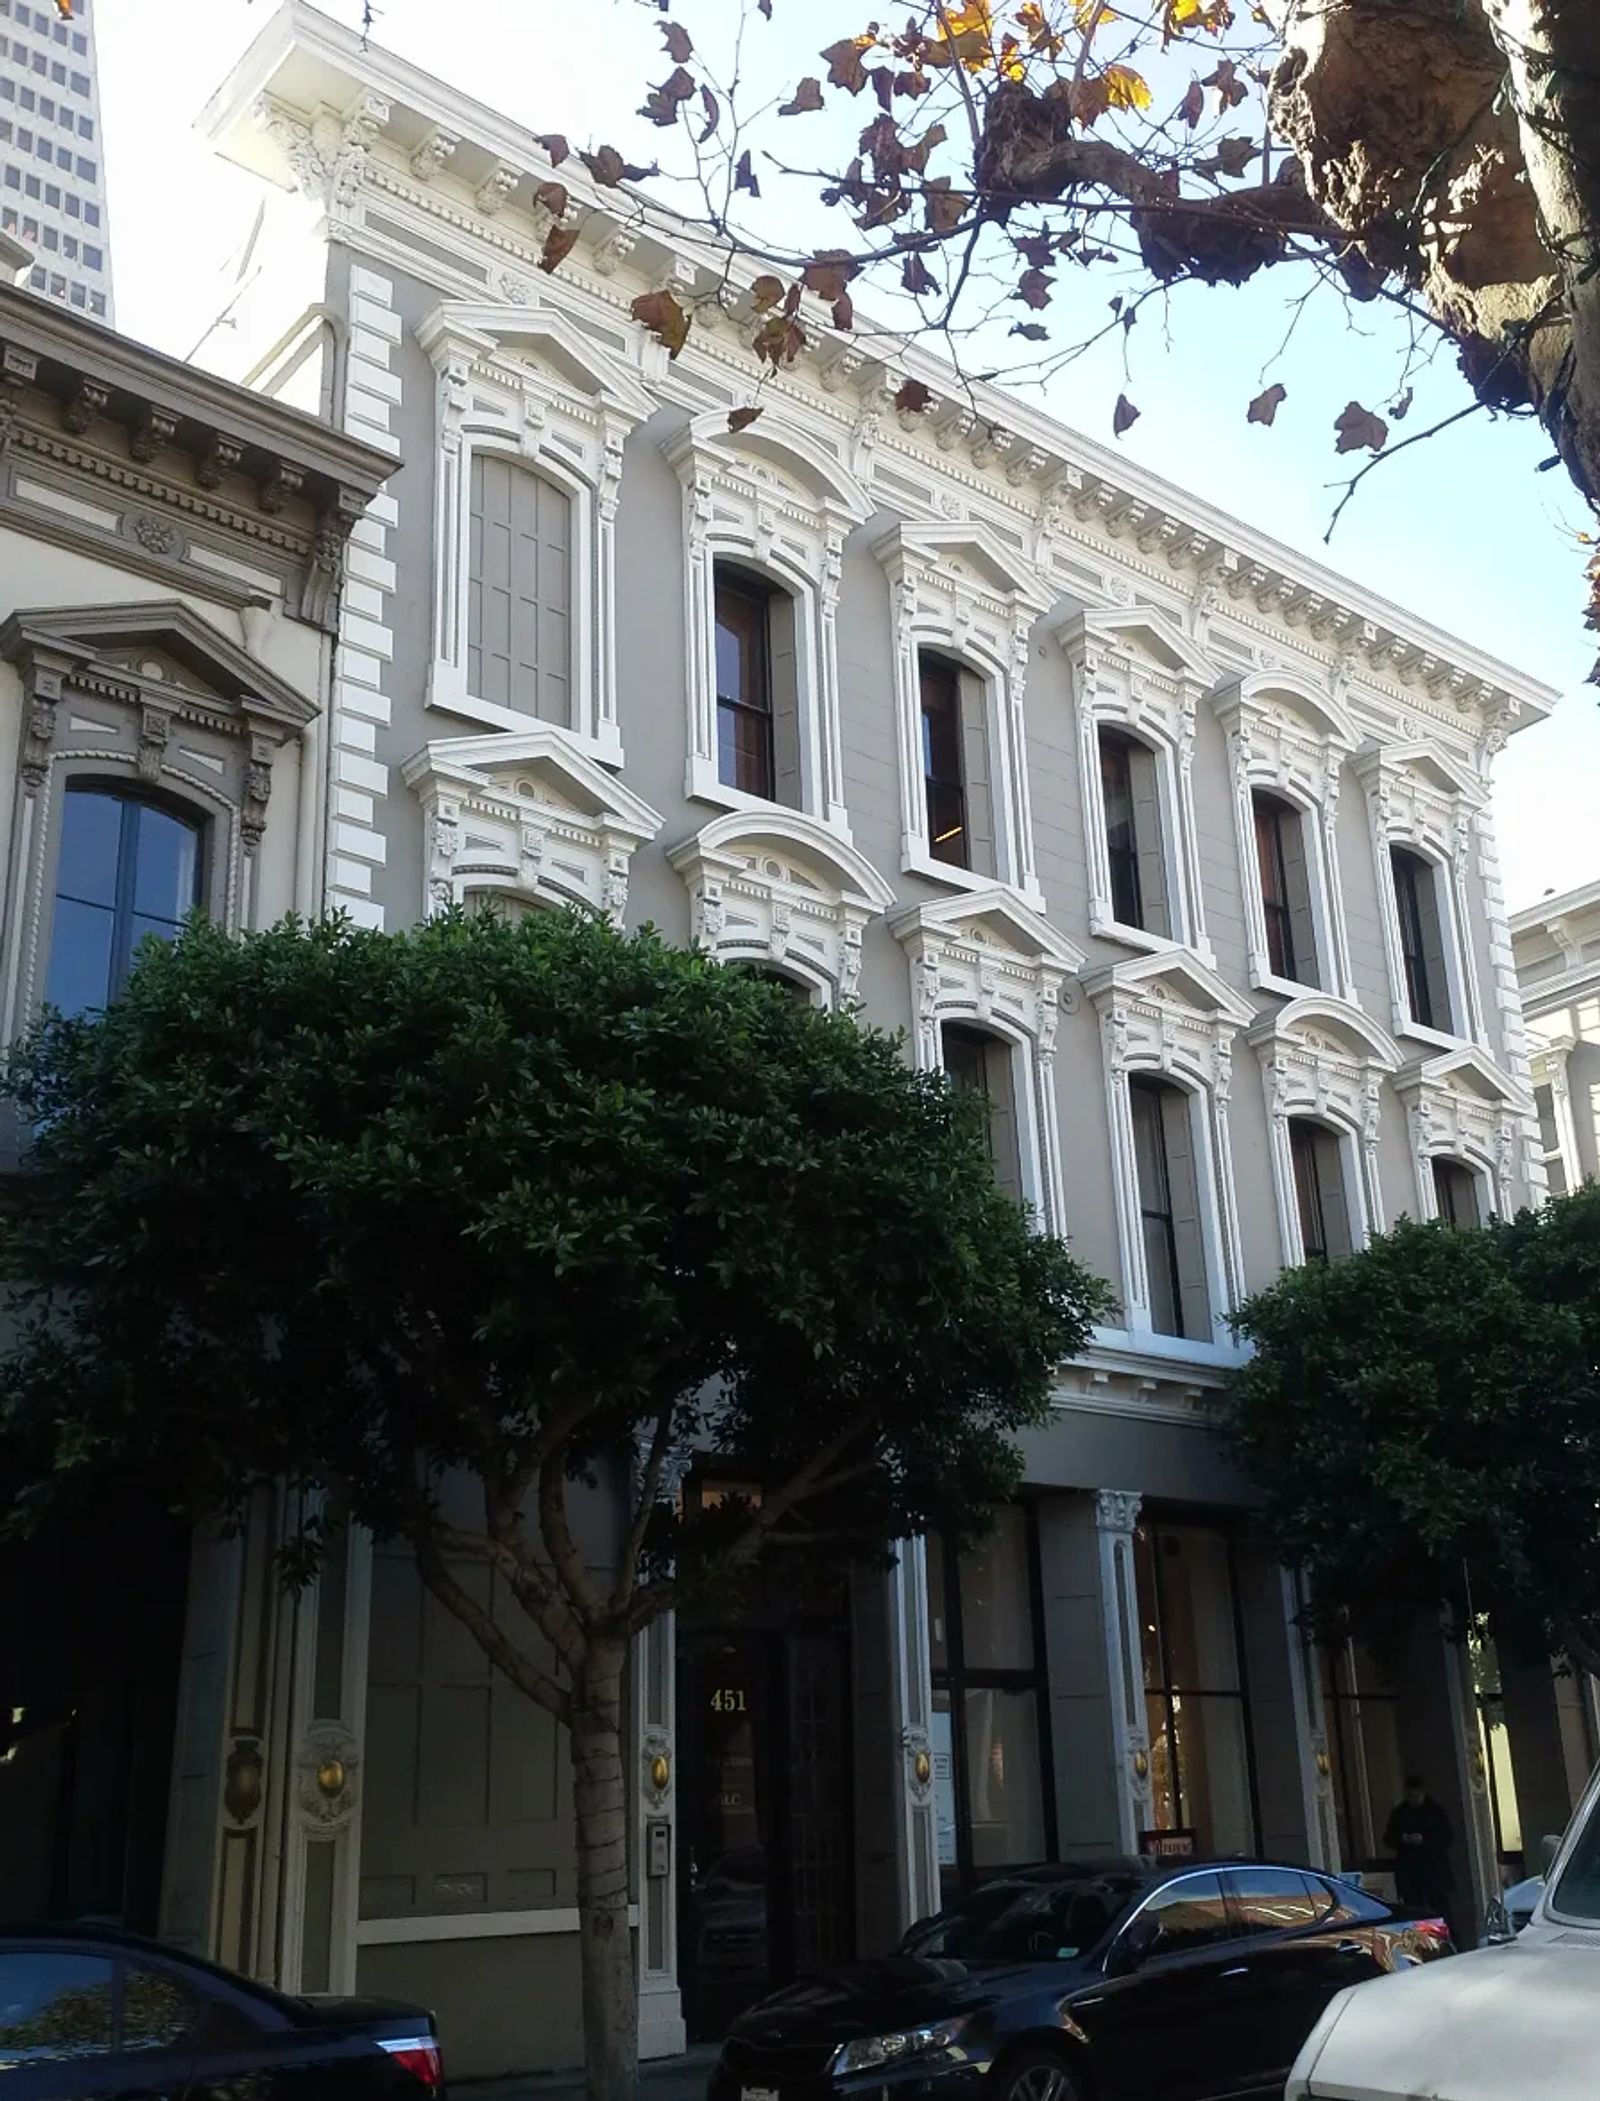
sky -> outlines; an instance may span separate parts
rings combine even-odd
[[[1600,691],[1585,683],[1597,642],[1581,625],[1584,510],[1561,472],[1537,471],[1549,448],[1534,425],[1477,415],[1402,453],[1366,479],[1327,545],[1323,542],[1347,467],[1332,452],[1332,420],[1352,397],[1374,406],[1394,390],[1397,327],[1384,309],[1360,309],[1355,327],[1342,304],[1318,295],[1294,315],[1299,285],[1272,271],[1241,291],[1187,287],[1144,313],[1125,345],[1109,342],[1024,396],[1095,439],[1109,440],[1113,402],[1124,391],[1142,413],[1120,444],[1143,465],[1563,691],[1553,718],[1516,736],[1496,768],[1495,810],[1510,909],[1600,878]],[[215,270],[245,228],[257,193],[253,181],[215,159],[193,133],[193,119],[274,9],[270,0],[98,0],[99,68],[119,327],[179,354],[193,344]],[[630,0],[380,0],[374,39],[532,129],[564,131],[580,144],[605,138],[641,161],[652,158],[662,138],[633,114],[646,82],[664,77],[656,13]],[[774,84],[817,70],[816,51],[873,12],[867,0],[780,0],[744,64]],[[1071,341],[1102,322],[1114,281],[1088,271],[1063,280],[1048,318]],[[1444,352],[1417,378],[1415,402],[1395,441],[1466,404],[1469,397]],[[736,14],[735,0],[682,0],[676,10],[708,51]],[[1289,393],[1272,430],[1246,424],[1244,406],[1270,378]],[[781,182],[767,180],[763,210],[793,213]],[[356,24],[360,0],[321,0],[326,13]]]

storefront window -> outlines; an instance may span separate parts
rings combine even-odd
[[[1248,1704],[1240,1663],[1240,1639],[1231,1543],[1224,1533],[1146,1521],[1135,1532],[1134,1547],[1156,1831],[1193,1833],[1196,1853],[1215,1856],[1254,1851],[1257,1841]]]
[[[1397,1704],[1391,1681],[1368,1650],[1348,1643],[1335,1650],[1321,1650],[1323,1694],[1340,1868],[1364,1871],[1383,1856],[1382,1834],[1388,1817],[1404,1791],[1405,1768],[1400,1746]]]
[[[935,1538],[927,1542],[931,1662],[934,1682],[933,1714],[936,1841],[942,1880],[947,1896],[999,1870],[1048,1858],[1055,1848],[1045,1721],[1045,1686],[1038,1630],[1039,1602],[1034,1527],[1030,1511],[1015,1504],[1000,1511],[990,1536],[968,1554],[957,1557]]]
[[[1497,1648],[1485,1625],[1481,1621],[1468,1640],[1476,1701],[1480,1746],[1484,1760],[1492,1810],[1498,1860],[1503,1869],[1523,1871],[1523,1838]]]

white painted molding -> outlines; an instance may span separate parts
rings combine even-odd
[[[1436,1157],[1457,1160],[1475,1171],[1492,1200],[1482,1207],[1508,1215],[1514,1210],[1516,1142],[1524,1120],[1534,1114],[1534,1103],[1521,1086],[1476,1047],[1463,1045],[1433,1058],[1413,1062],[1395,1076],[1394,1087],[1407,1108],[1419,1219],[1431,1218],[1438,1212],[1432,1166]]]
[[[621,926],[625,915],[630,861],[637,846],[656,836],[662,820],[655,811],[560,729],[542,725],[511,733],[433,741],[404,764],[401,775],[421,802],[428,845],[420,917],[478,898],[500,896],[534,905],[579,905]]]
[[[668,853],[669,861],[683,879],[690,894],[692,937],[699,946],[718,959],[754,961],[800,977],[831,1006],[849,1007],[858,999],[864,928],[895,902],[892,887],[856,848],[820,820],[768,805],[715,818]]]

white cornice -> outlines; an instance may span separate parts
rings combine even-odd
[[[837,420],[843,411],[862,439],[1021,521],[1039,555],[1053,529],[1184,599],[1207,598],[1214,609],[1373,688],[1375,695],[1426,715],[1491,756],[1509,733],[1551,712],[1557,691],[1328,569],[993,386],[968,385],[920,345],[877,336],[872,350],[823,332],[795,370],[770,379],[767,391]],[[533,215],[527,249],[535,251],[548,222],[530,191],[553,172],[533,134],[298,0],[285,0],[200,117],[201,133],[235,161],[285,186],[293,182],[283,150],[252,116],[263,95],[334,132],[350,110],[359,136],[358,185],[379,143],[396,157],[395,170],[383,163],[387,192],[397,171],[423,203],[450,183],[451,213],[503,249],[506,220]],[[636,289],[675,277],[685,290],[708,289],[725,275],[736,297],[757,272],[735,267],[639,190],[598,188],[571,158],[559,169],[583,232],[561,278],[623,316]],[[668,385],[700,368],[738,367],[748,385],[757,375],[748,355],[697,329]],[[922,418],[896,414],[889,394],[909,374],[933,390],[934,408]],[[668,377],[652,343],[641,350],[646,377],[657,385]],[[422,150],[435,132],[458,142],[442,164]],[[493,218],[472,200],[496,177]]]

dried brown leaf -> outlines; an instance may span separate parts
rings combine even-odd
[[[730,433],[736,433],[749,427],[762,415],[763,409],[759,406],[752,405],[737,408],[729,412],[728,427]]]
[[[934,397],[930,388],[919,380],[911,378],[904,381],[893,396],[894,407],[898,410],[910,413],[924,413],[931,405]]]
[[[761,194],[758,181],[753,172],[751,154],[748,149],[741,154],[736,167],[734,185],[735,191],[743,191],[758,199]]]
[[[1274,383],[1252,400],[1247,411],[1247,422],[1270,427],[1274,423],[1277,411],[1287,396],[1287,388],[1281,383]]]
[[[689,329],[689,315],[669,290],[662,289],[640,295],[633,301],[630,310],[632,316],[647,328],[666,347],[669,357],[675,359],[685,345]]]
[[[558,225],[551,229],[545,240],[538,261],[539,270],[552,274],[575,246],[579,237],[577,228]]]
[[[1053,288],[1052,281],[1041,269],[1029,269],[1019,279],[1015,295],[1033,310],[1042,310],[1049,302]]]
[[[754,309],[757,313],[763,313],[775,307],[783,300],[785,288],[782,282],[776,275],[768,273],[757,277],[751,287],[751,298]]]
[[[906,291],[918,296],[937,293],[939,284],[918,255],[910,254],[904,260],[902,271],[902,285]]]
[[[559,220],[565,216],[570,202],[569,190],[561,182],[547,181],[535,185],[534,198],[554,219]]]
[[[789,116],[820,111],[825,105],[820,83],[815,77],[807,76],[801,79],[791,100],[779,107],[778,116]]]
[[[869,76],[862,60],[863,50],[872,48],[877,39],[869,35],[863,38],[842,38],[818,54],[828,63],[828,84],[856,95],[867,85]]]
[[[1346,454],[1359,449],[1381,450],[1387,442],[1388,426],[1384,419],[1355,401],[1351,401],[1336,420],[1335,427],[1337,435],[1336,452]]]
[[[571,149],[568,140],[561,134],[538,135],[536,141],[554,166],[558,166],[569,157]]]
[[[1139,417],[1141,411],[1129,401],[1125,395],[1119,394],[1114,410],[1113,421],[1113,431],[1115,436],[1119,438],[1128,430]]]
[[[693,43],[688,30],[678,23],[664,22],[658,25],[664,37],[667,54],[677,66],[686,65],[693,53]]]

